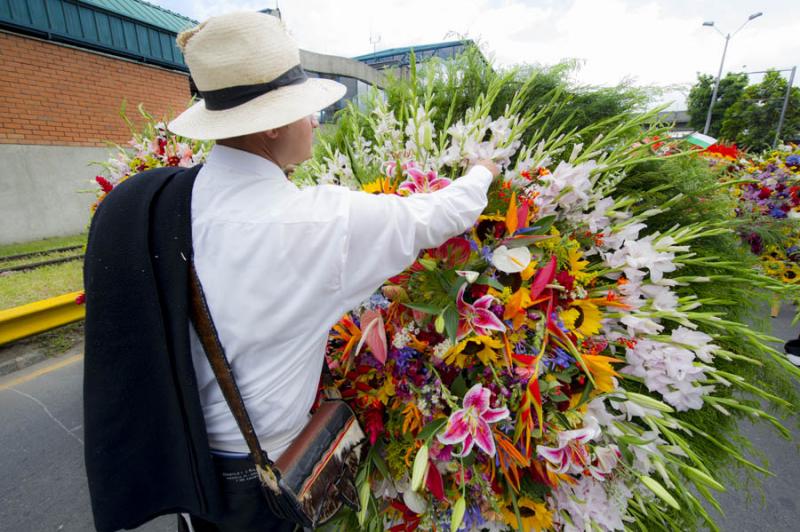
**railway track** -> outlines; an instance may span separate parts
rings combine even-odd
[[[33,270],[45,266],[53,265],[83,259],[84,255],[82,252],[78,253],[73,253],[83,249],[84,245],[77,245],[44,250],[22,254],[0,257],[0,274]]]

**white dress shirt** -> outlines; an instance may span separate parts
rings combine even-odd
[[[300,189],[289,181],[277,165],[253,154],[216,144],[195,181],[192,200],[192,226],[195,263],[215,325],[255,429],[264,448],[272,459],[277,459],[305,425],[316,391],[330,329],[344,313],[371,295],[389,277],[407,268],[422,249],[435,247],[470,227],[485,207],[491,172],[479,165],[441,191],[407,197],[367,194],[329,185]],[[191,330],[192,354],[211,448],[231,452],[247,452],[247,447],[222,394],[195,332]]]

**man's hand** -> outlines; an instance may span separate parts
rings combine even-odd
[[[499,175],[500,171],[499,167],[491,160],[484,159],[476,162],[476,165],[480,165],[483,166],[491,172],[494,179]]]

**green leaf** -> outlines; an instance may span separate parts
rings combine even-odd
[[[467,385],[465,380],[462,375],[459,374],[454,380],[450,387],[451,392],[458,397],[462,397],[466,394],[467,390]]]
[[[374,464],[384,479],[388,479],[392,478],[389,472],[388,467],[379,452],[373,452],[372,455],[372,460]],[[374,446],[371,447],[371,451],[377,448]]]
[[[474,284],[486,285],[501,291],[505,288],[503,285],[495,279],[484,275],[480,275]]]
[[[438,433],[447,422],[447,418],[440,418],[432,421],[422,428],[418,434],[417,433],[416,439],[422,441],[426,441],[430,439],[437,433]]]
[[[536,220],[531,227],[536,229],[527,234],[543,234],[548,232],[556,219],[556,215],[550,215],[537,220]]]
[[[446,308],[443,315],[444,321],[444,327],[447,333],[448,338],[452,344],[456,344],[458,327],[459,317],[458,313],[454,307],[450,306]]]
[[[442,308],[434,305],[428,304],[405,302],[403,305],[414,310],[417,310],[429,314],[435,315],[441,313]]]

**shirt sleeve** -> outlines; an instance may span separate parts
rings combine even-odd
[[[487,191],[493,179],[490,171],[483,166],[477,165],[461,178],[455,180],[447,187],[431,193],[420,193],[405,197],[393,195],[374,195],[361,192],[350,192],[349,219],[342,282],[344,305],[346,309],[351,308],[369,296],[388,278],[399,273],[412,264],[422,249],[437,247],[450,238],[462,233],[473,225],[487,204]]]

